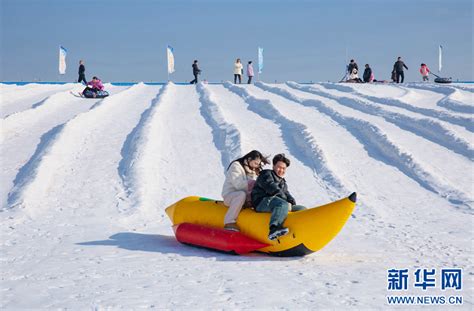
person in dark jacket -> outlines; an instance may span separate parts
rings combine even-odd
[[[358,72],[359,70],[358,66],[354,59],[351,59],[349,65],[348,63],[347,70],[348,74],[352,74],[354,68],[357,69]]]
[[[87,86],[87,82],[85,76],[85,68],[83,60],[80,60],[79,62],[79,66],[78,75],[79,73],[78,83],[81,83],[83,81]]]
[[[257,212],[271,212],[271,216],[269,226],[269,240],[274,240],[280,236],[286,235],[290,230],[282,226],[287,216],[289,211],[297,211],[306,209],[304,206],[296,205],[296,201],[289,191],[286,182],[284,178],[286,170],[290,164],[290,160],[283,154],[277,154],[273,159],[273,170],[262,170],[259,175],[252,190],[251,195],[252,204]]]
[[[408,70],[408,68],[405,64],[401,59],[401,57],[398,57],[398,58],[394,65],[393,69],[396,73],[396,79],[397,83],[403,83],[404,81],[404,68]],[[401,77],[401,82],[400,80]]]
[[[190,84],[197,84],[198,82],[198,76],[201,72],[201,71],[198,66],[198,61],[196,60],[195,59],[192,65],[193,70],[194,80],[190,81]]]
[[[363,81],[366,83],[372,82],[373,78],[372,73],[372,71],[369,64],[367,64],[366,63],[365,68],[363,75]]]

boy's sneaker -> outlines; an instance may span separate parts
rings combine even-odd
[[[289,229],[284,227],[281,225],[277,226],[271,226],[270,229],[268,237],[268,239],[273,241],[274,240],[281,236],[288,234],[289,230]]]
[[[240,230],[240,229],[236,223],[229,223],[224,225],[224,229],[230,231],[239,232]]]

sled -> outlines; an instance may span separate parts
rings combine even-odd
[[[238,216],[237,223],[240,229],[240,233],[255,241],[269,245],[256,250],[270,255],[286,257],[293,256],[303,256],[320,250],[332,240],[341,230],[355,208],[356,196],[355,192],[348,197],[325,205],[295,212],[289,212],[283,225],[290,229],[290,233],[273,241],[268,240],[269,224],[271,213],[258,213],[250,208],[244,208]],[[228,208],[221,201],[195,196],[185,198],[166,208],[166,212],[174,226],[186,223],[213,228],[224,228],[224,217]]]

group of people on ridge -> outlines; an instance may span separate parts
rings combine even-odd
[[[363,80],[358,77],[359,68],[354,59],[351,59],[349,64],[347,66],[347,71],[346,76],[348,76],[346,82],[359,83],[384,82],[385,81],[377,81],[369,64],[365,64],[365,69],[363,75]],[[100,79],[94,76],[91,82],[87,82],[85,75],[85,71],[84,60],[79,61],[78,81],[79,83],[83,82],[87,87],[81,94],[86,90],[92,92],[94,98],[98,91],[103,91],[104,88]],[[404,83],[404,68],[408,70],[408,68],[399,56],[393,67],[391,78],[393,82],[400,83]],[[238,58],[234,64],[234,84],[241,84],[244,71],[240,58]],[[194,79],[189,84],[198,84],[198,77],[201,73],[201,70],[198,65],[198,60],[194,60],[192,67]],[[248,78],[247,84],[251,84],[254,76],[254,71],[252,61],[248,61],[246,71]],[[430,71],[426,64],[422,63],[421,65],[420,72],[424,81],[429,81],[429,75]]]
[[[383,82],[387,81],[377,81],[374,77],[373,72],[369,64],[365,64],[365,69],[363,75],[363,79],[359,79],[358,73],[359,69],[357,64],[354,59],[351,59],[347,67],[347,72],[348,78],[345,82],[360,83]],[[404,83],[404,69],[408,70],[408,68],[401,58],[402,57],[398,57],[396,62],[394,63],[391,78],[392,82],[400,83]],[[429,81],[429,76],[430,71],[426,64],[422,63],[421,65],[420,72],[424,81]]]
[[[275,155],[272,161],[273,169],[263,169],[263,166],[269,163],[268,157],[264,156],[258,150],[254,150],[231,162],[226,172],[222,193],[225,205],[229,207],[224,219],[224,229],[232,231],[241,231],[237,224],[237,218],[240,212],[243,207],[253,207],[256,212],[271,212],[271,216],[269,226],[269,240],[273,240],[288,233],[289,229],[283,226],[283,224],[289,212],[293,212],[307,209],[303,206],[297,205],[294,198],[290,193],[286,181],[284,177],[287,169],[290,165],[290,160],[283,154],[279,154]]]
[[[238,58],[234,64],[234,71],[233,69],[234,76],[234,84],[237,84],[237,79],[239,84],[241,84],[244,71],[243,66],[240,59]],[[194,84],[198,83],[198,76],[201,72],[201,69],[199,69],[198,64],[198,60],[194,60],[192,67],[194,79],[190,82],[190,84]],[[252,61],[249,61],[246,70],[248,78],[247,84],[251,84],[252,80],[254,76],[254,71],[252,63]]]
[[[238,58],[234,64],[234,84],[236,84],[238,79],[239,84],[241,84],[243,74],[244,70],[240,58]],[[252,63],[252,61],[249,61],[246,70],[248,78],[247,84],[251,84],[252,79],[254,75],[254,71]]]

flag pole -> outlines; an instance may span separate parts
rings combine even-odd
[[[258,61],[259,63],[258,56],[258,48],[257,51],[257,81],[260,82],[259,73],[259,64]]]
[[[168,54],[168,45],[166,45],[166,54],[167,64],[166,68],[167,74],[167,80],[168,84],[170,82],[169,71],[169,65],[168,61],[169,63]]]

